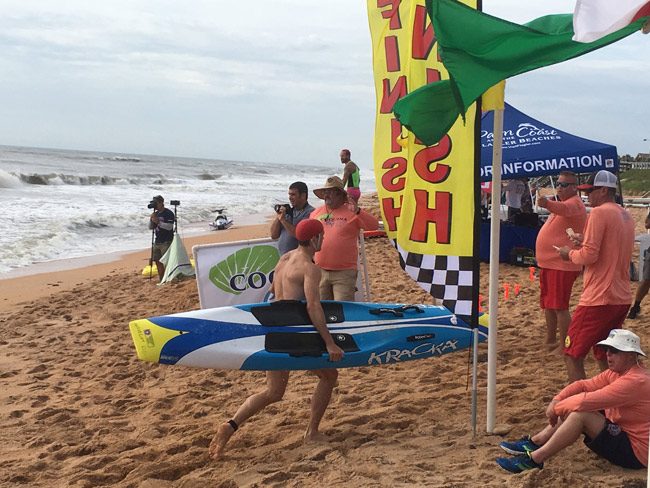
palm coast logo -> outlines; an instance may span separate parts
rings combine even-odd
[[[257,289],[264,288],[272,279],[273,271],[280,257],[278,249],[274,246],[264,245],[258,245],[241,249],[228,256],[223,260],[211,267],[209,274],[209,280],[217,287],[227,293],[239,295],[250,288]]]

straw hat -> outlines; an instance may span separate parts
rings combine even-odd
[[[337,189],[344,193],[345,193],[344,184],[342,180],[337,175],[328,177],[324,186],[320,188],[314,189],[313,192],[319,199],[324,199],[324,190],[329,189]]]
[[[634,333],[628,330],[620,329],[612,329],[609,334],[608,338],[597,343],[597,345],[604,346],[609,346],[623,352],[634,352],[646,356],[646,354],[640,349],[640,338]]]

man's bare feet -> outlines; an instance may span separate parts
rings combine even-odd
[[[312,443],[325,442],[328,440],[327,436],[319,432],[312,432],[308,430],[308,431],[305,432],[304,437],[304,443]]]
[[[564,348],[562,345],[558,345],[552,352],[552,354],[556,355],[561,357],[564,356]]]
[[[220,425],[210,444],[209,449],[209,454],[211,458],[217,460],[221,458],[225,450],[225,446],[230,438],[234,433],[235,431],[231,425],[227,422]]]
[[[548,342],[545,344],[547,352],[555,352],[558,347],[558,343],[554,341],[555,342]]]

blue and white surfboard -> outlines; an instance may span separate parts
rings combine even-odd
[[[311,324],[303,301],[278,301],[193,311],[132,321],[129,326],[139,359],[146,361],[203,368],[257,370],[304,370],[381,365],[442,355],[469,347],[472,341],[471,328],[444,307],[439,306],[322,301],[328,327],[335,341],[346,353],[340,362],[330,362],[324,344],[317,330]],[[479,328],[479,341],[487,338],[487,315],[482,315]]]

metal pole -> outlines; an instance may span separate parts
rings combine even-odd
[[[499,294],[499,261],[501,190],[501,173],[503,126],[503,109],[496,109],[494,113],[492,181],[492,198],[490,244],[489,287],[489,298],[488,302],[489,310],[488,359],[487,382],[487,418],[486,429],[488,433],[492,433],[495,427],[496,407],[496,379],[498,302]]]
[[[472,330],[473,336],[473,356],[472,379],[471,413],[472,417],[472,427],[473,437],[476,437],[477,423],[477,373],[478,357],[479,335],[479,330],[477,326]]]
[[[367,302],[371,302],[371,293],[367,265],[365,250],[365,241],[363,231],[360,231],[360,251],[363,268],[364,277],[365,291],[364,295]]]

